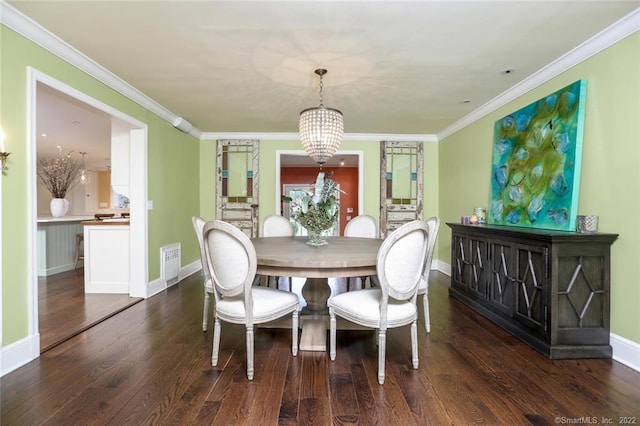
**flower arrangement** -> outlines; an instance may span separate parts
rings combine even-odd
[[[37,175],[42,183],[51,194],[53,198],[65,198],[67,192],[77,185],[79,181],[79,172],[81,168],[80,162],[70,157],[70,153],[65,156],[60,152],[56,157],[50,158],[43,158],[38,161]]]
[[[339,212],[339,204],[335,192],[340,191],[337,187],[337,183],[329,178],[325,179],[325,174],[321,171],[317,177],[314,187],[313,193],[308,193],[303,197],[294,201],[291,197],[283,197],[284,201],[291,202],[292,218],[309,231],[310,239],[309,244],[314,245],[321,245],[328,243],[319,236],[321,232],[333,227],[337,219]]]

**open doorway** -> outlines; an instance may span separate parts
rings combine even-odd
[[[39,348],[41,352],[103,320],[147,296],[147,272],[146,151],[146,125],[34,69],[29,69],[29,125],[30,129],[29,180],[29,225],[31,238],[29,244],[32,263],[30,282],[29,331],[32,336],[40,336]],[[82,230],[81,221],[92,219],[95,213],[112,208],[120,217],[124,211],[130,220],[129,258],[130,278],[128,294],[86,294],[84,290],[84,274],[82,262],[73,262]],[[52,152],[62,152],[77,157],[82,153],[82,163],[87,183],[69,192],[69,213],[60,220],[46,221],[50,214],[41,198],[49,198],[48,194],[39,189],[37,174],[38,158],[43,156],[51,157]],[[100,171],[108,171],[111,167],[111,129],[114,122],[126,125],[130,141],[127,151],[129,166],[130,193],[127,205],[102,205],[98,199]],[[52,246],[47,254],[47,239],[45,225],[61,225],[51,229],[56,238],[60,235],[59,247]],[[109,193],[108,199],[123,200]]]
[[[322,171],[338,183],[342,191],[340,195],[340,212],[339,227],[331,234],[342,235],[347,222],[352,218],[362,213],[363,205],[363,180],[362,151],[339,151],[322,167]],[[286,195],[287,190],[299,188],[305,188],[315,181],[320,168],[305,152],[301,151],[276,151],[276,213],[287,217],[288,206],[280,200],[282,195]]]

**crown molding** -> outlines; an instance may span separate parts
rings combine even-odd
[[[236,139],[278,140],[283,141],[294,140],[299,141],[299,134],[291,132],[287,133],[272,133],[226,132],[203,132],[201,135],[201,140]],[[384,140],[394,140],[424,142],[438,142],[437,136],[432,134],[380,134],[358,133],[345,133],[343,137],[343,141],[371,141],[378,142]]]
[[[576,65],[582,62],[630,35],[640,30],[640,7],[565,54],[504,92],[437,134],[437,139],[441,141],[445,138],[453,134],[539,86]]]

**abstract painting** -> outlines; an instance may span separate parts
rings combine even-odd
[[[494,131],[491,190],[487,223],[492,224],[571,231],[575,230],[580,178],[586,95],[586,80],[579,80],[495,122]]]

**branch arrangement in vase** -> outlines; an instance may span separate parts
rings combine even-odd
[[[75,159],[71,158],[70,153],[64,156],[60,150],[59,154],[52,158],[41,158],[38,162],[37,174],[41,182],[51,194],[53,198],[64,198],[69,191],[79,183],[79,172],[81,168],[81,163]]]

